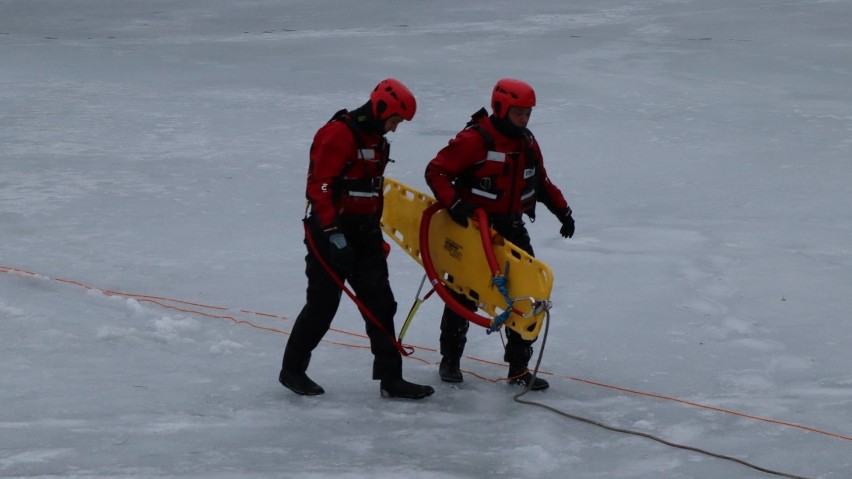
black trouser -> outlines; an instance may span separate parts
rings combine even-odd
[[[458,358],[462,356],[466,342],[466,334],[469,328],[469,322],[449,308],[445,306],[441,322],[440,349],[442,356]],[[510,364],[510,371],[514,372],[526,368],[532,356],[533,351],[532,346],[535,340],[525,340],[517,332],[505,327],[507,341],[503,360]],[[528,232],[521,220],[503,217],[490,217],[491,225],[499,234],[529,254],[534,255]],[[458,293],[450,293],[472,312],[477,310],[475,302]]]
[[[402,377],[402,357],[392,340],[395,336],[393,320],[397,307],[389,282],[387,261],[382,247],[383,241],[378,219],[372,216],[349,216],[340,217],[340,226],[355,254],[355,262],[351,273],[346,279],[358,298],[383,326],[385,332],[364,316],[374,359],[373,366],[373,379],[397,379]],[[308,246],[305,272],[308,279],[306,304],[296,319],[286,346],[281,368],[297,373],[306,371],[312,352],[328,330],[339,306],[342,291],[322,266]],[[335,268],[328,260],[328,251],[331,245],[320,229],[318,222],[313,216],[306,220],[318,252],[330,267]]]

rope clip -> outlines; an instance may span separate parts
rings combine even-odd
[[[528,301],[531,305],[530,311],[524,314],[515,308],[512,309],[514,313],[526,319],[540,314],[551,309],[553,305],[552,301],[548,300],[537,300],[532,297],[520,297],[511,299],[511,304],[523,301]]]

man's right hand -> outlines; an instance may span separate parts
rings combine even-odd
[[[330,244],[329,251],[329,260],[332,267],[344,277],[348,276],[353,270],[355,258],[353,250],[348,244],[345,237],[342,233],[336,232],[328,236]]]
[[[471,203],[466,202],[458,198],[448,210],[452,220],[463,227],[468,227],[468,219],[477,208],[477,206]]]

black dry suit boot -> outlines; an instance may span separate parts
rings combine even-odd
[[[442,381],[453,383],[459,383],[463,382],[463,376],[460,370],[460,357],[443,356],[440,363],[439,370],[439,375]]]
[[[324,389],[313,381],[303,372],[298,373],[285,370],[287,369],[282,369],[279,375],[279,382],[286,387],[295,393],[301,395],[311,396],[324,394]]]
[[[411,399],[422,399],[433,394],[435,390],[430,386],[411,383],[401,378],[395,379],[382,379],[380,385],[380,393],[384,397]]]
[[[535,391],[542,390],[549,388],[549,383],[544,379],[534,376],[531,372],[527,370],[526,366],[518,367],[510,365],[508,376],[508,383],[512,385],[517,385],[525,388],[532,382],[530,389]]]

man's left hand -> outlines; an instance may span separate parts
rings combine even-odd
[[[558,217],[559,221],[562,223],[562,227],[560,229],[560,235],[564,238],[572,238],[575,231],[575,224],[574,220],[572,216],[572,211],[569,207],[565,212],[561,213]]]

